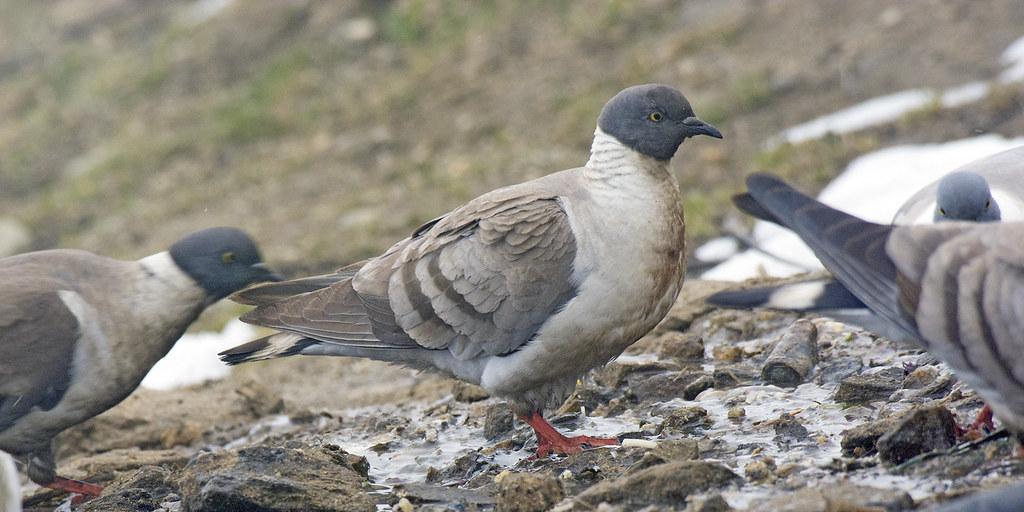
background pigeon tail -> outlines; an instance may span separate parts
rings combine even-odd
[[[741,194],[737,194],[732,197],[732,201],[736,207],[745,213],[757,219],[781,225],[783,224],[772,214],[762,206],[748,193]]]
[[[248,362],[291,356],[298,354],[304,349],[317,343],[316,341],[296,334],[288,333],[276,333],[229,349],[218,354],[223,362],[229,365],[236,365]]]
[[[711,295],[705,300],[710,304],[721,307],[739,309],[756,308],[754,307],[803,312],[855,308],[865,308],[864,303],[837,281],[830,279],[824,279],[803,282],[737,290],[728,290]]]
[[[890,225],[874,224],[827,206],[801,193],[775,176],[759,173],[747,178],[748,193],[766,210],[807,243],[822,262],[848,290],[861,300],[870,309],[888,320],[914,338],[919,339],[916,323],[903,311],[895,266],[885,251],[887,241],[893,229]]]

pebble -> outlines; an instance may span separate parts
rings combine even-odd
[[[880,437],[876,444],[881,459],[892,464],[899,464],[919,454],[952,447],[956,441],[955,431],[956,427],[955,420],[951,412],[944,407],[938,406],[917,409],[904,416],[893,429]]]
[[[403,512],[411,512],[415,509],[413,505],[407,498],[403,497],[393,506],[393,510]]]
[[[818,361],[817,330],[813,323],[806,319],[800,319],[793,323],[789,329],[783,334],[775,344],[762,367],[761,376],[766,382],[782,387],[795,387],[803,383],[814,368]]]
[[[737,420],[745,417],[746,414],[744,409],[741,407],[731,407],[727,412],[727,417],[733,420]]]
[[[502,478],[498,483],[496,512],[542,512],[550,509],[565,496],[559,480],[550,474],[536,473],[511,473]]]
[[[698,335],[691,333],[686,333],[675,331],[669,331],[659,338],[660,343],[659,358],[664,359],[675,359],[684,361],[701,360],[704,358],[705,350],[703,339]]]
[[[835,401],[847,403],[860,403],[886,399],[902,385],[904,373],[901,368],[893,366],[873,369],[860,374],[847,377],[842,380],[834,396]]]

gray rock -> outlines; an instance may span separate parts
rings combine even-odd
[[[657,433],[662,434],[676,434],[689,433],[696,427],[708,424],[708,413],[706,409],[696,406],[677,408],[669,412],[657,429]]]
[[[817,330],[813,323],[805,319],[800,319],[793,323],[791,327],[779,338],[762,367],[761,376],[766,382],[782,387],[795,387],[803,383],[811,373],[818,361]]]
[[[518,473],[511,473],[504,476],[497,485],[497,512],[542,512],[550,509],[564,497],[564,493],[558,479],[550,474]]]
[[[708,496],[702,497],[691,498],[684,512],[726,512],[734,510],[720,494],[715,493]]]
[[[847,430],[842,433],[841,446],[844,455],[849,456],[864,456],[872,454],[876,451],[875,445],[879,438],[886,433],[892,430],[897,424],[900,418],[887,418],[869,422],[859,425]]]
[[[589,510],[604,502],[614,505],[621,504],[627,508],[634,509],[650,505],[677,505],[683,503],[692,494],[718,488],[743,480],[723,465],[704,461],[678,461],[656,465],[614,480],[606,480],[591,487],[576,497],[574,501],[574,509]]]
[[[675,398],[690,396],[690,400],[699,392],[712,386],[714,381],[709,378],[702,381],[702,377],[709,377],[704,372],[698,371],[685,370],[681,371],[660,373],[641,380],[630,380],[631,390],[636,397],[642,401],[658,402],[671,400]]]
[[[806,439],[809,433],[807,429],[797,419],[791,415],[786,413],[782,413],[779,418],[774,421],[773,425],[776,435],[774,439],[776,443],[785,444]]]
[[[751,508],[750,512],[775,512],[783,510],[790,512],[876,511],[893,512],[912,509],[915,505],[912,499],[906,492],[869,487],[863,487],[845,483],[838,483],[834,485],[803,489],[757,504]]]
[[[650,467],[669,462],[684,460],[697,460],[700,456],[699,442],[694,439],[683,439],[681,440],[663,440],[658,442],[657,446],[647,451],[640,460],[629,467],[626,473],[634,473]]]
[[[698,335],[691,333],[686,333],[675,331],[669,331],[658,338],[661,345],[659,352],[659,358],[664,359],[675,359],[685,361],[703,360],[705,353],[705,349],[703,339]]]
[[[922,453],[950,448],[955,444],[956,440],[955,432],[956,428],[955,420],[951,412],[942,406],[917,409],[904,416],[898,423],[894,429],[881,436],[876,444],[881,459],[894,464],[899,464]]]
[[[842,380],[835,394],[834,399],[839,402],[852,403],[861,403],[886,399],[901,386],[904,376],[903,370],[898,367],[884,367],[870,370],[861,374],[850,376]]]
[[[136,512],[142,510],[153,510],[160,507],[162,502],[169,501],[168,497],[174,497],[177,490],[172,471],[167,468],[155,466],[145,466],[120,477],[111,484],[107,486],[102,496],[83,504],[82,512]]]
[[[505,403],[496,403],[488,406],[486,412],[484,424],[484,434],[486,438],[491,441],[495,440],[512,431],[514,423],[514,416],[510,406]]]
[[[815,380],[820,383],[825,384],[839,382],[849,376],[857,373],[863,368],[863,364],[859,358],[853,357],[842,357],[819,363]]]
[[[179,484],[183,499],[183,509],[187,512],[204,512],[241,510],[270,512],[303,510],[331,512],[375,511],[375,501],[368,495],[366,478],[362,471],[367,468],[365,459],[351,455],[337,448],[308,448],[302,449],[258,446],[244,449],[199,454],[183,469]]]
[[[733,364],[716,366],[713,372],[714,389],[727,389],[748,384],[759,378],[760,372],[758,368],[749,364],[743,363],[738,364]]]
[[[484,400],[488,398],[489,396],[485,390],[478,386],[460,381],[456,381],[453,385],[452,391],[455,401],[470,403]]]

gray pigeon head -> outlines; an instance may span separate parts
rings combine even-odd
[[[203,287],[213,301],[224,297],[253,283],[269,281],[278,281],[282,279],[263,263],[258,249],[254,241],[244,232],[236,228],[224,227],[214,227],[192,233],[174,243],[168,251],[176,265]]]
[[[669,86],[657,84],[646,84],[629,87],[623,90],[606,103],[598,119],[599,128],[633,150],[659,160],[671,160],[682,141],[689,137],[701,134],[722,139],[721,132],[696,117],[689,103],[682,93]]]
[[[1001,214],[999,207],[991,194],[989,186],[984,177],[972,172],[961,171],[951,173],[942,178],[938,186],[936,205],[934,216],[934,222],[953,221],[987,222],[1000,220]]]

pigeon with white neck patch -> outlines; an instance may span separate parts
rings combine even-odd
[[[39,485],[94,497],[100,494],[102,487],[57,476],[51,439],[65,429],[89,419],[118,404],[135,389],[152,366],[170,350],[177,339],[208,305],[253,283],[280,280],[262,261],[256,245],[244,232],[233,228],[211,228],[192,233],[173,244],[169,250],[135,261],[117,260],[78,250],[52,250],[28,253],[0,259],[0,450],[25,460],[29,477]]]
[[[259,306],[242,320],[282,331],[224,352],[221,357],[230,364],[299,354],[365,357],[442,373],[483,387],[492,395],[510,399],[517,414],[535,429],[538,455],[578,452],[584,446],[617,444],[617,439],[563,436],[542,417],[543,408],[557,406],[571,393],[580,375],[613,359],[664,318],[678,294],[685,271],[684,226],[678,187],[668,163],[686,138],[699,135],[722,138],[718,130],[697,118],[684,95],[669,86],[651,84],[626,88],[608,102],[601,113],[587,165],[487,193],[441,217],[432,220],[380,256],[345,268],[334,274],[257,287],[236,295],[238,301]]]

